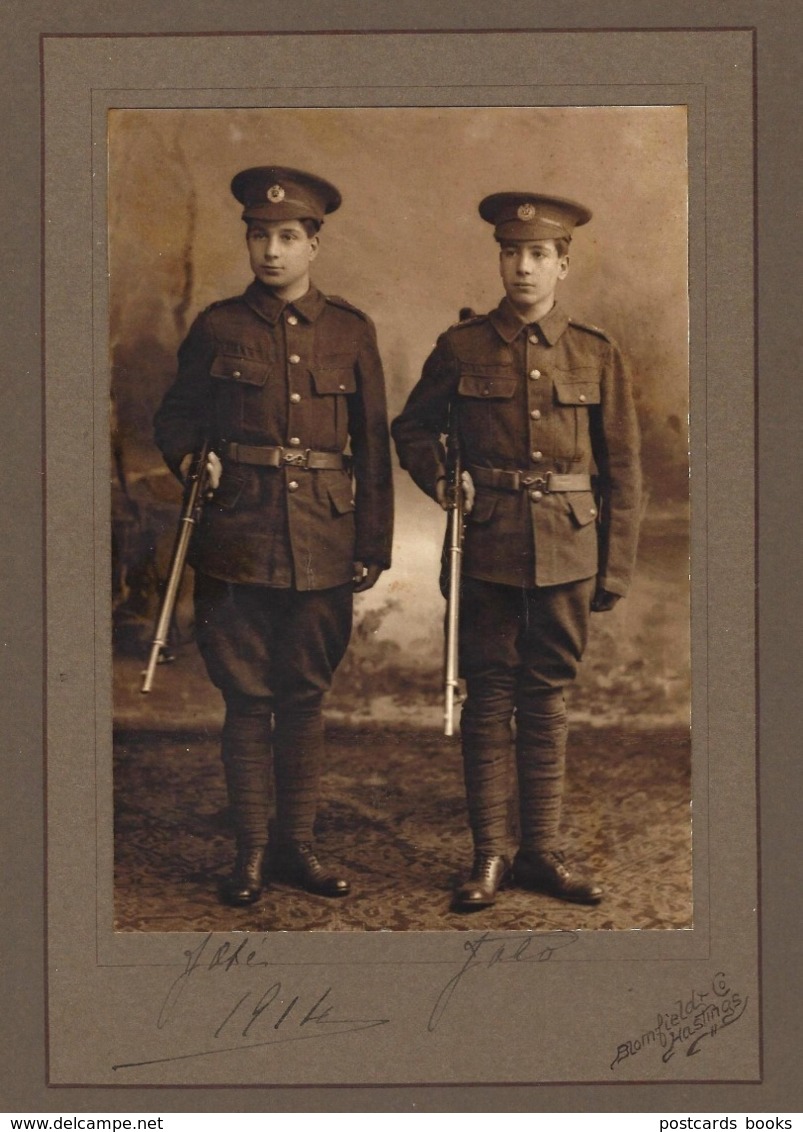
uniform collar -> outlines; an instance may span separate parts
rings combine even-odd
[[[537,325],[546,341],[550,346],[555,344],[565,330],[569,323],[569,319],[558,303],[554,304],[550,311],[536,324],[528,324],[523,322],[506,296],[496,309],[489,314],[489,319],[497,332],[504,341],[508,343],[512,342],[527,325]]]
[[[286,308],[293,308],[305,321],[314,322],[324,309],[326,301],[322,293],[312,284],[309,289],[302,297],[289,303],[279,298],[256,278],[249,286],[243,296],[246,302],[255,312],[272,325],[276,323]]]
[[[538,325],[544,337],[549,345],[553,347],[569,325],[569,318],[557,302],[551,309],[541,320]]]

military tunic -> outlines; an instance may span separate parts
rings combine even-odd
[[[368,317],[342,300],[325,296],[313,286],[303,297],[287,305],[255,280],[242,295],[213,305],[198,316],[179,351],[179,371],[156,416],[156,441],[172,469],[208,435],[212,449],[222,456],[223,476],[211,503],[205,509],[189,560],[197,570],[224,581],[303,590],[325,589],[352,581],[353,560],[389,567],[392,532],[392,489],[383,375],[373,326]],[[226,458],[230,445],[285,447],[289,454],[280,467],[262,467]],[[342,454],[350,445],[351,469],[306,469],[291,461],[308,449]]]
[[[466,522],[463,575],[516,587],[549,586],[597,575],[601,587],[624,596],[632,578],[638,533],[640,478],[638,430],[627,367],[620,351],[604,332],[571,321],[557,303],[539,323],[525,327],[506,298],[492,313],[457,324],[440,337],[406,406],[392,426],[400,460],[422,490],[434,498],[437,480],[446,473],[441,435],[446,431],[450,405],[456,405],[462,463],[470,473],[477,468],[522,473],[518,481],[511,477],[475,477],[477,493],[474,507]],[[550,492],[549,473],[595,475],[594,491]]]

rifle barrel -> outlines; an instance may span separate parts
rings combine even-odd
[[[444,679],[444,734],[451,737],[454,733],[454,706],[459,683],[458,662],[458,640],[463,531],[463,493],[459,455],[453,439],[449,464],[448,501],[448,556],[449,574],[448,579]]]
[[[146,669],[143,674],[141,693],[146,694],[151,691],[161,651],[166,647],[179,593],[191,537],[202,507],[207,483],[206,465],[209,445],[205,442],[196,459],[186,486],[166,584],[157,619]]]
[[[462,509],[456,504],[450,513],[449,578],[447,613],[445,673],[445,718],[444,734],[451,737],[454,733],[454,710],[455,698],[458,688],[458,648],[459,602],[462,548],[461,541]]]

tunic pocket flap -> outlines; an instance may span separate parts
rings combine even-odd
[[[263,361],[227,354],[218,354],[213,361],[210,371],[212,377],[258,386],[264,385],[268,377],[268,365]]]
[[[458,388],[458,393],[463,396],[476,398],[495,399],[509,399],[513,397],[516,388],[517,380],[516,375],[508,372],[503,374],[488,367],[492,372],[478,373],[461,372]]]
[[[572,492],[565,495],[574,518],[579,526],[586,526],[597,518],[598,511],[594,494],[590,492]]]
[[[355,510],[355,502],[350,478],[343,476],[332,480],[326,485],[332,505],[338,514],[346,514]]]
[[[490,521],[496,508],[498,501],[498,497],[492,493],[481,493],[477,492],[471,512],[466,517],[468,522],[480,524],[486,523]]]
[[[228,510],[234,508],[238,502],[243,491],[245,479],[242,469],[233,469],[226,465],[218,487],[212,495],[212,504],[223,510]]]
[[[573,381],[555,376],[554,382],[557,401],[564,405],[582,405],[599,404],[601,399],[600,383],[596,381]]]
[[[316,390],[319,395],[342,395],[355,393],[357,388],[356,376],[352,368],[348,368],[343,365],[336,366],[317,363],[312,372]]]

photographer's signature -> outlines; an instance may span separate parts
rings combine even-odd
[[[724,972],[717,972],[709,984],[696,988],[673,1003],[670,1009],[657,1014],[655,1024],[638,1035],[620,1043],[609,1067],[614,1070],[626,1061],[652,1050],[661,1051],[661,1059],[665,1064],[678,1053],[684,1053],[687,1058],[698,1054],[712,1038],[741,1019],[750,998],[736,990]]]

